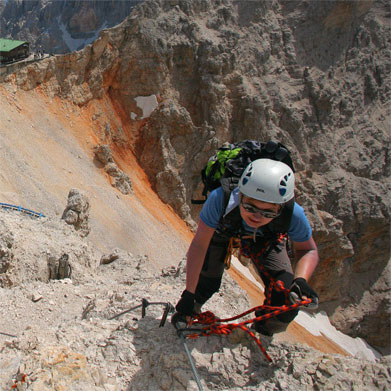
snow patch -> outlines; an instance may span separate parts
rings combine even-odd
[[[294,320],[312,334],[316,336],[324,336],[336,343],[353,356],[358,358],[362,358],[372,361],[374,361],[382,356],[361,338],[353,338],[340,332],[333,326],[332,326],[326,313],[323,311],[317,312],[319,313],[310,314],[304,311],[299,311],[299,315]]]
[[[143,112],[142,119],[147,118],[150,116],[153,111],[157,108],[158,104],[157,98],[156,95],[151,95],[149,96],[140,96],[135,98],[137,105]],[[131,113],[131,117],[133,113]]]

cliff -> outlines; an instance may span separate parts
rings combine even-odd
[[[0,2],[0,33],[3,38],[17,39],[29,41],[31,50],[35,52],[39,50],[48,53],[68,53],[82,48],[96,39],[100,30],[119,24],[141,0],[100,0],[96,1],[62,0],[39,0],[35,1],[25,0],[8,0]]]
[[[312,282],[334,324],[351,336],[364,336],[375,346],[389,347],[390,234],[389,205],[390,42],[389,5],[387,1],[271,2],[223,1],[147,1],[136,8],[121,25],[101,32],[98,39],[81,51],[62,56],[56,56],[28,66],[4,78],[4,88],[44,94],[50,102],[59,100],[86,114],[95,144],[109,144],[116,159],[123,163],[123,169],[132,178],[128,157],[135,156],[162,201],[169,204],[190,226],[194,226],[199,211],[189,203],[200,190],[199,171],[217,146],[223,142],[249,138],[281,140],[292,151],[297,171],[297,200],[306,210],[314,229],[314,236],[320,249],[321,263]]]

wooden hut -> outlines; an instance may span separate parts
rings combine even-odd
[[[29,56],[30,52],[29,43],[30,42],[24,41],[13,40],[0,38],[0,63],[3,64],[11,63],[12,62],[23,59]]]

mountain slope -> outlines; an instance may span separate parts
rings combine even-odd
[[[65,207],[68,193],[71,188],[77,188],[85,193],[90,200],[91,206],[90,224],[91,228],[90,240],[102,251],[108,251],[118,247],[136,254],[145,254],[151,257],[151,261],[161,265],[178,263],[184,255],[191,236],[190,230],[186,226],[167,205],[163,204],[151,189],[148,180],[130,151],[123,151],[123,159],[118,158],[118,165],[122,165],[131,178],[134,190],[134,194],[124,195],[110,184],[110,177],[94,160],[93,148],[96,144],[95,129],[88,112],[84,109],[58,99],[50,99],[38,90],[27,93],[14,92],[0,87],[1,148],[0,163],[2,168],[0,197],[2,202],[13,204],[39,211],[45,215],[60,218]],[[104,120],[104,101],[97,105],[97,113],[101,110],[100,118]]]
[[[97,199],[92,210],[99,222],[90,234],[99,247],[107,241],[151,254],[156,262],[162,262],[162,253],[153,241],[162,233],[166,235],[167,258],[179,259],[184,253],[188,238],[185,227],[183,247],[177,250],[176,220],[163,221],[171,214],[149,189],[148,180],[163,201],[169,203],[181,217],[193,225],[198,212],[189,202],[199,183],[199,169],[220,142],[242,138],[278,138],[292,150],[297,169],[297,198],[309,215],[320,250],[321,262],[312,283],[320,293],[322,305],[337,326],[354,336],[365,336],[374,344],[389,348],[389,150],[389,42],[388,3],[384,1],[372,2],[301,2],[295,3],[280,1],[254,3],[225,1],[148,1],[141,5],[118,27],[101,32],[99,39],[82,51],[63,56],[56,56],[24,66],[6,68],[5,73],[15,73],[4,77],[4,98],[10,105],[3,108],[2,116],[21,129],[47,114],[53,134],[40,122],[35,123],[48,134],[66,146],[62,129],[67,129],[79,143],[75,151],[86,151],[79,159],[54,148],[46,159],[56,168],[55,152],[66,169],[55,169],[61,182],[54,184],[50,172],[43,162],[34,162],[54,195],[55,202],[42,195],[44,189],[33,175],[26,175],[25,157],[17,157],[18,164],[10,167],[3,176],[8,199],[16,198],[15,192],[28,195],[31,189],[32,204],[42,207],[38,200],[42,197],[59,216],[63,208],[58,201],[73,186],[71,173],[79,171],[81,162],[86,175],[75,184],[94,184],[88,189]],[[125,196],[111,188],[108,196],[103,184],[112,181],[91,152],[99,144],[109,145],[116,164],[134,181],[135,193],[157,220],[128,206],[138,205],[137,197]],[[4,165],[12,163],[12,145],[4,140]],[[16,148],[24,151],[24,156],[34,156],[29,144]],[[135,161],[135,157],[149,178],[144,177]],[[32,132],[23,132],[20,139],[31,136]],[[160,215],[160,206],[169,213]],[[149,100],[149,111],[143,104]],[[38,147],[43,157],[46,151]]]
[[[140,307],[143,298],[149,302],[174,303],[185,285],[185,274],[174,266],[160,269],[143,256],[135,256],[125,251],[118,251],[116,260],[109,264],[99,264],[99,252],[86,237],[82,238],[69,226],[57,218],[34,219],[17,212],[0,209],[0,233],[1,269],[9,260],[8,283],[2,278],[0,284],[0,388],[6,390],[13,388],[20,390],[48,391],[55,389],[92,391],[191,390],[197,389],[189,361],[182,344],[169,320],[163,327],[159,327],[165,305],[147,305],[144,319]],[[268,363],[258,347],[246,333],[237,330],[230,335],[203,337],[187,341],[204,389],[225,391],[294,390],[302,391],[323,389],[387,390],[391,386],[390,355],[374,362],[359,358],[322,353],[307,346],[260,336],[262,344],[271,358],[273,363]],[[208,302],[208,309],[220,317],[233,316],[246,310],[251,306],[245,295],[226,272],[220,293]],[[72,279],[48,280],[48,260],[51,256],[58,257],[67,253],[72,267]],[[116,315],[134,308],[121,316]]]

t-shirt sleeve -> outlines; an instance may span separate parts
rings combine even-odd
[[[218,226],[221,216],[223,213],[223,208],[224,194],[223,189],[220,187],[211,192],[206,201],[201,211],[200,216],[201,221],[210,227],[216,229]]]
[[[302,242],[306,241],[310,239],[312,235],[312,230],[307,218],[302,207],[296,203],[295,203],[292,217],[290,227],[288,231],[288,234],[291,240],[298,242]]]

